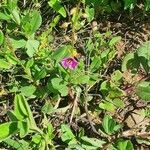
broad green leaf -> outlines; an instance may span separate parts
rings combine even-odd
[[[58,90],[61,89],[62,85],[61,87],[61,83],[64,81],[60,78],[53,78],[51,81],[53,88]]]
[[[150,82],[146,81],[142,81],[144,82],[140,82],[137,86],[136,89],[136,93],[141,99],[146,101],[150,101]]]
[[[17,118],[17,119],[22,121],[24,118],[28,117],[28,115],[25,108],[24,108],[22,102],[23,100],[22,101],[23,97],[21,95],[17,94],[14,99],[14,106],[15,104],[14,109],[14,113]],[[22,107],[23,107],[23,109],[21,109]]]
[[[17,119],[16,115],[14,111],[8,111],[7,113],[11,121],[18,121],[18,117]]]
[[[121,139],[119,141],[118,139],[117,146],[118,150],[134,150],[133,144],[130,142],[132,141]]]
[[[103,147],[103,143],[104,144],[107,142],[94,138],[90,138],[86,136],[81,137],[82,140],[87,143],[91,145],[92,146],[94,146],[98,148],[102,148]]]
[[[88,82],[90,78],[88,75],[82,75],[77,78],[76,79],[78,84],[84,84],[88,83]]]
[[[61,137],[62,141],[66,142],[67,143],[71,142],[72,141],[73,141],[72,145],[73,143],[76,144],[77,142],[75,138],[75,136],[72,132],[69,126],[64,124],[61,125],[61,130],[62,134]]]
[[[58,90],[63,98],[64,95],[65,96],[69,95],[68,94],[68,87],[65,85],[63,85],[62,88],[61,88]]]
[[[70,55],[70,49],[72,49],[72,46],[70,45],[66,45],[64,46],[63,46],[59,48],[56,50],[55,51],[52,57],[52,59],[54,59],[58,62],[64,58],[65,57],[71,56]]]
[[[121,37],[119,36],[115,36],[117,37],[113,37],[110,41],[109,44],[110,46],[114,46],[116,44],[121,41]]]
[[[0,141],[2,141],[7,138],[14,134],[14,132],[15,134],[18,129],[18,122],[8,122],[6,123],[0,124]]]
[[[0,20],[6,20],[6,21],[11,19],[11,17],[10,16],[5,14],[5,13],[0,12]]]
[[[137,53],[140,61],[142,65],[146,72],[147,70],[147,73],[150,69],[150,41],[145,42],[142,46],[141,46],[138,48]]]
[[[17,49],[25,47],[26,43],[27,42],[23,39],[17,40],[11,38],[10,40],[12,44],[13,48]]]
[[[108,150],[119,150],[115,148],[113,144],[109,144],[108,146]]]
[[[109,98],[113,100],[114,98],[118,98],[123,96],[124,95],[125,95],[124,91],[116,87],[116,84],[115,84],[111,82],[111,88],[113,88],[109,91],[108,98]]]
[[[26,13],[24,17],[23,15],[21,22],[22,26],[22,29],[25,33],[26,37],[30,36],[28,37],[30,37],[31,32],[30,34],[31,30],[31,25],[30,21],[31,23],[32,14],[31,13],[27,13],[27,15]]]
[[[34,63],[34,59],[29,59],[26,64],[26,68],[28,69],[33,66]]]
[[[119,98],[114,98],[113,100],[113,104],[118,107],[123,108],[124,106],[124,102]]]
[[[103,81],[101,85],[100,86],[100,91],[102,92],[103,96],[107,96],[109,92],[111,89],[110,83],[107,81]]]
[[[48,133],[47,134],[49,137],[51,141],[55,136],[53,133],[54,131],[54,129],[51,123],[50,122],[47,126]]]
[[[137,71],[138,70],[140,65],[140,61],[137,55],[138,54],[130,53],[126,55],[123,60],[122,65],[122,71],[131,70],[135,71],[136,73]]]
[[[41,14],[37,11],[33,11],[30,23],[31,27],[30,35],[31,34],[33,34],[38,28],[39,30],[39,26],[40,27],[42,23],[42,19]]]
[[[84,150],[98,150],[98,148],[94,146],[91,146],[86,144],[82,144],[82,148],[84,148]]]
[[[105,101],[106,102],[101,102],[99,105],[100,108],[111,112],[115,112],[116,107],[114,106],[115,105],[109,102]]]
[[[19,63],[20,62],[19,59],[18,60],[15,56],[14,57],[12,53],[10,53],[5,56],[5,57],[10,64],[15,65]]]
[[[80,146],[82,145],[76,144],[72,144],[70,145],[65,149],[68,150],[84,150],[86,149]]]
[[[85,10],[85,13],[89,16],[87,18],[88,22],[91,22],[94,18],[94,13],[95,15],[94,8],[90,8],[87,6]]]
[[[6,138],[8,139],[4,140],[4,144],[5,143],[10,146],[12,147],[10,148],[13,148],[17,150],[22,150],[29,149],[29,143],[24,141],[25,140],[15,140],[10,138]]]
[[[10,64],[3,59],[0,59],[0,69],[9,69],[11,67]]]
[[[46,75],[47,74],[45,69],[44,68],[39,71],[36,71],[35,75],[34,76],[34,80],[36,81],[41,79],[45,77]]]
[[[68,94],[68,88],[66,82],[65,82],[60,78],[54,78],[51,80],[52,86],[52,87],[60,92],[61,96],[67,96]]]
[[[20,25],[20,21],[21,23],[19,14],[18,10],[14,9],[12,12],[12,18],[16,23],[16,24]]]
[[[7,0],[7,5],[10,11],[15,10],[13,9],[17,8],[17,4],[18,0],[9,0],[8,2]]]
[[[25,120],[23,119],[27,118],[29,119],[29,123],[31,128],[36,128],[36,124],[33,117],[31,110],[28,103],[27,104],[27,100],[20,94],[17,94],[15,97],[15,110],[14,110],[16,115],[20,121]]]
[[[111,76],[111,80],[114,82],[117,82],[121,80],[123,76],[121,72],[118,70],[116,70],[116,72],[115,70]]]
[[[110,135],[114,133],[118,128],[119,130],[119,126],[115,124],[117,123],[111,118],[113,117],[106,115],[105,115],[103,119],[102,125],[105,132]],[[115,128],[116,128],[116,129],[115,130]]]
[[[42,112],[48,114],[49,114],[53,113],[55,109],[54,108],[50,101],[46,101],[46,102],[42,108]]]
[[[33,95],[36,90],[36,87],[32,85],[28,85],[30,86],[24,86],[20,88],[21,93],[25,96],[28,97],[34,96]]]
[[[52,7],[56,12],[60,14],[65,18],[66,16],[66,11],[64,7],[62,6],[59,0],[50,0],[48,3],[50,7]]]
[[[27,51],[26,51],[29,57],[33,57],[34,53],[37,52],[39,45],[39,41],[35,40],[28,40],[26,44]]]
[[[33,137],[32,135],[32,140],[34,143],[39,144],[40,143],[42,138],[41,135],[34,135]]]
[[[25,121],[20,121],[18,122],[19,134],[22,139],[24,137],[28,134],[29,130],[29,122],[27,118]]]
[[[101,63],[101,58],[97,56],[95,57],[94,57],[90,66],[92,72],[97,71],[95,70],[100,69],[102,62]]]
[[[4,35],[2,31],[0,29],[0,46],[3,44],[4,40]]]

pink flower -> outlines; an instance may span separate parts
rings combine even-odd
[[[75,58],[69,57],[67,58],[63,58],[65,59],[61,60],[61,64],[66,70],[68,68],[72,70],[76,69],[76,68],[78,64],[77,60]]]

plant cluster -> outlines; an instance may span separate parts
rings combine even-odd
[[[147,104],[150,100],[150,50],[150,41],[145,42],[137,51],[128,54],[123,58],[123,52],[118,49],[118,45],[122,40],[121,36],[113,35],[109,29],[106,33],[101,33],[98,28],[98,24],[95,20],[97,9],[99,14],[109,11],[118,10],[122,7],[132,10],[138,2],[135,0],[113,1],[109,2],[109,0],[103,1],[95,0],[91,2],[90,0],[76,1],[68,0],[63,2],[59,0],[40,1],[34,0],[31,2],[24,0],[23,2],[19,0],[2,0],[0,6],[0,89],[0,108],[3,108],[0,127],[0,147],[5,148],[21,150],[31,149],[50,150],[58,149],[75,150],[96,150],[100,149],[117,150],[132,150],[137,147],[132,141],[130,136],[135,136],[137,144],[150,144],[149,139],[143,137],[135,133],[126,135],[125,125],[123,119],[118,119],[119,114],[127,105],[125,101],[131,99],[142,100]],[[148,107],[141,109],[141,114],[146,118],[150,117],[150,110]],[[150,7],[149,0],[145,0],[143,4],[146,12]],[[51,19],[45,23],[45,9],[47,15],[49,14]],[[144,133],[147,134],[149,128],[146,125]]]

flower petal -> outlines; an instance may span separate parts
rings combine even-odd
[[[68,67],[71,69],[76,69],[76,68],[78,64],[78,63],[74,58],[70,66]]]
[[[67,58],[65,58],[60,62],[62,66],[66,69],[68,68],[72,70],[73,70],[77,67],[78,63],[77,60],[71,57]]]
[[[64,58],[61,62],[61,64],[65,69],[68,68],[67,60],[65,59]]]

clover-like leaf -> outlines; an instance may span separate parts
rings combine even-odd
[[[150,101],[150,82],[146,81],[142,81],[144,82],[141,82],[137,85],[136,90],[137,95],[143,100],[148,101]]]

